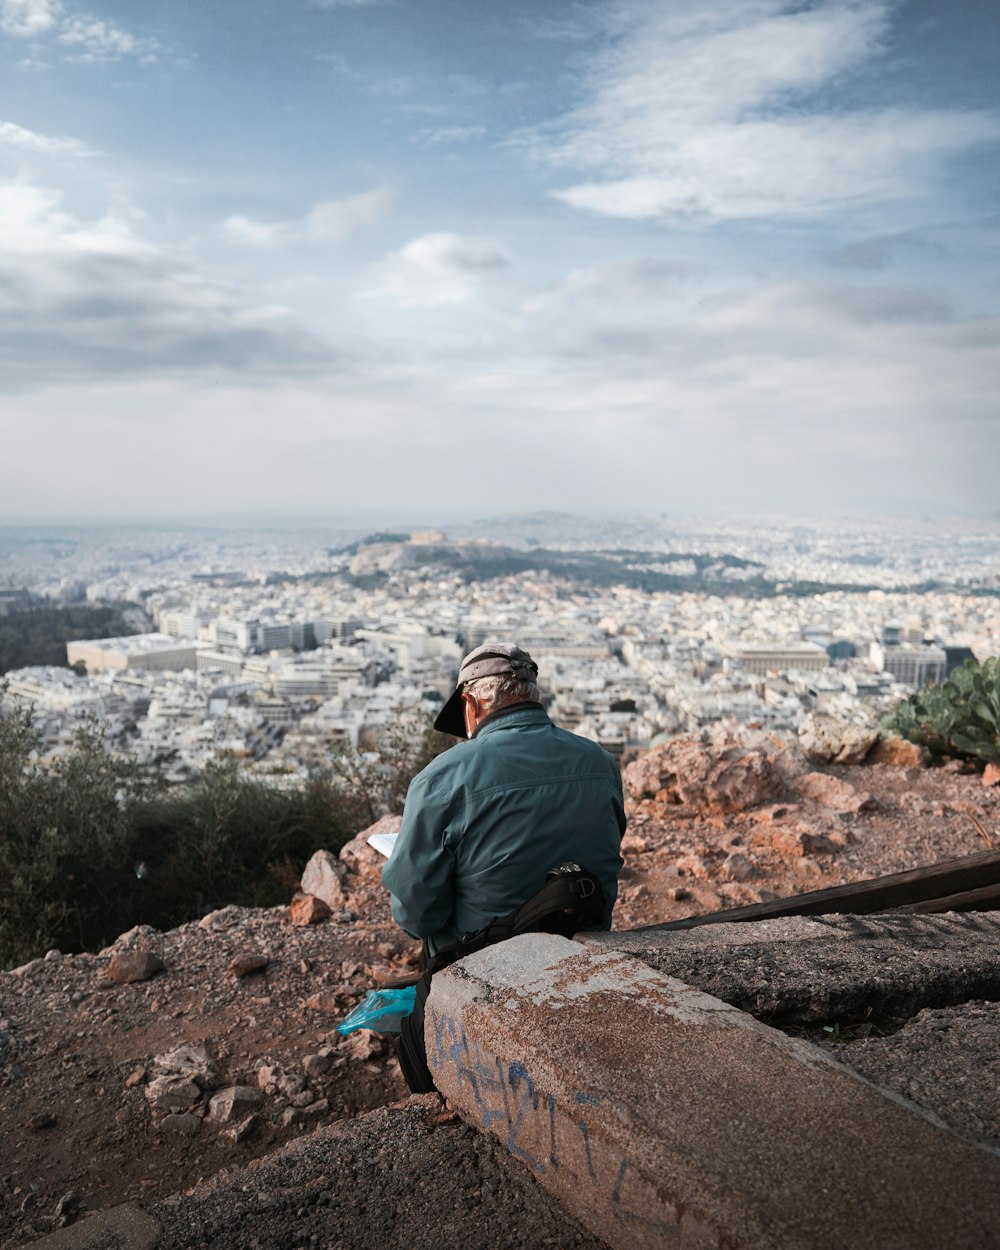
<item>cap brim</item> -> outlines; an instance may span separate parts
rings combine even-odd
[[[438,715],[434,722],[434,728],[440,732],[446,733],[459,738],[467,737],[466,730],[462,694],[462,686],[455,690]]]

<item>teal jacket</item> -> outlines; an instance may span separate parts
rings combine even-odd
[[[399,837],[381,876],[391,894],[393,918],[411,936],[428,938],[431,953],[513,910],[539,889],[549,868],[562,861],[578,861],[601,879],[608,903],[602,928],[609,929],[621,866],[620,842],[626,826],[620,774],[616,761],[595,743],[555,727],[540,704],[522,703],[500,709],[482,721],[473,738],[436,757],[409,785]]]

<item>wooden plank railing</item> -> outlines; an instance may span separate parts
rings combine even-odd
[[[703,914],[643,928],[661,930],[686,929],[708,924],[754,921],[792,915],[863,914],[890,911],[911,911],[928,912],[1000,909],[1000,851],[993,850],[880,877],[711,913]]]

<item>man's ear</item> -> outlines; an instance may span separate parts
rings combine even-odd
[[[475,696],[470,692],[462,691],[463,713],[465,717],[466,730],[468,737],[473,732],[478,722],[479,714],[479,703]],[[471,719],[471,729],[470,726],[470,717]]]

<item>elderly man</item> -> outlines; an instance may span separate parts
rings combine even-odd
[[[620,843],[626,825],[619,769],[613,759],[595,743],[553,726],[539,700],[536,664],[523,649],[499,642],[478,647],[463,660],[457,688],[434,723],[437,729],[469,740],[436,758],[412,781],[407,795],[401,830],[381,878],[391,894],[394,919],[411,935],[426,939],[429,955],[518,907],[542,886],[547,870],[562,861],[577,861],[600,878],[608,904],[602,927],[609,929],[621,866]]]

